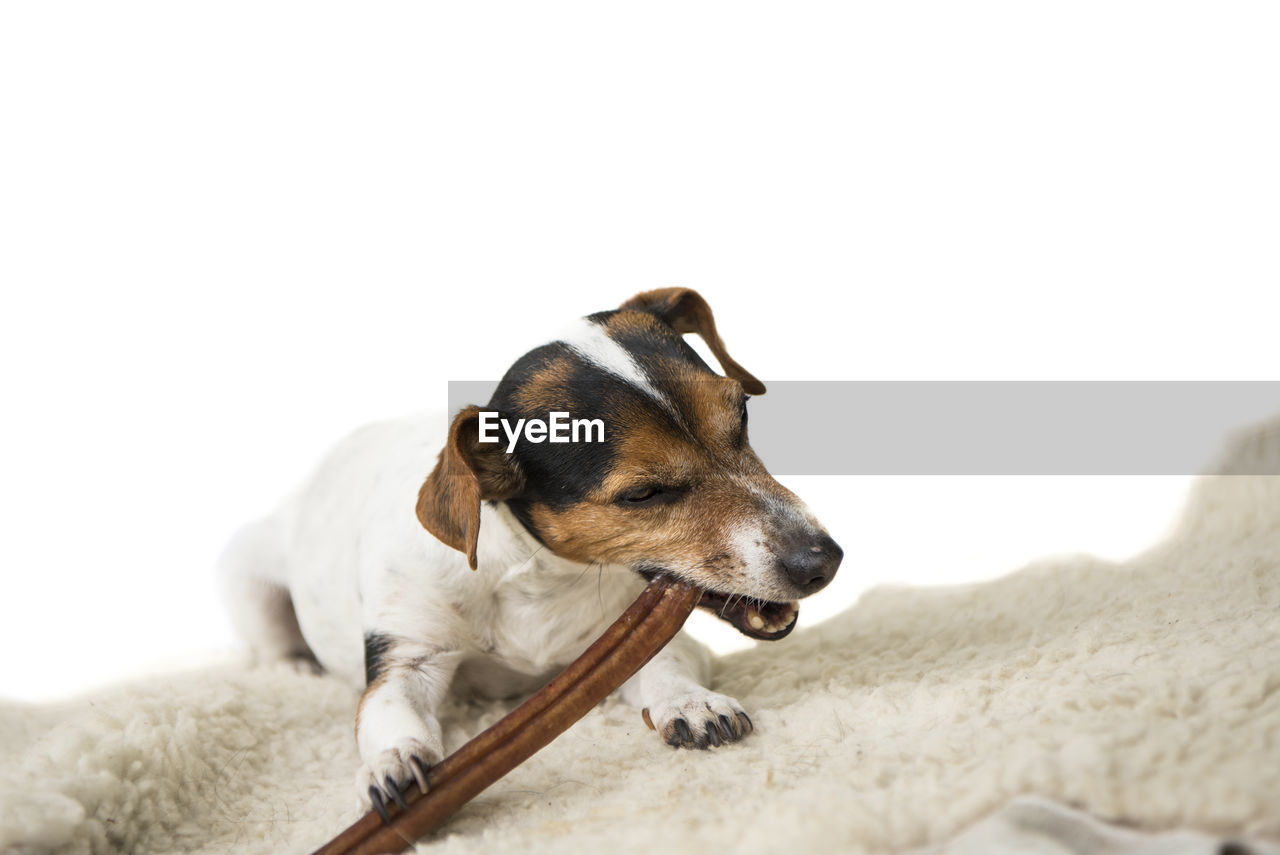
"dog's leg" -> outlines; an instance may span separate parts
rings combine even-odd
[[[710,691],[705,684],[709,682],[710,662],[708,649],[682,632],[622,687],[621,696],[628,704],[643,710],[654,728],[665,741],[674,747],[705,749],[740,739],[753,730],[752,722],[736,699]]]
[[[436,644],[408,639],[370,630],[365,637],[365,651],[367,686],[359,704],[356,720],[356,741],[363,764],[356,777],[357,794],[365,809],[371,806],[383,814],[388,800],[403,804],[403,793],[407,787],[416,784],[425,792],[427,788],[427,771],[444,757],[441,727],[437,719],[437,709],[447,692],[462,655],[460,651]]]
[[[276,530],[270,519],[246,525],[233,537],[218,560],[218,574],[223,595],[235,632],[247,645],[255,661],[262,662],[289,660],[317,669],[316,660],[303,637],[284,578],[285,572],[276,540]]]

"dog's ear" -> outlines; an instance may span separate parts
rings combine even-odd
[[[472,570],[477,569],[477,547],[482,500],[503,500],[515,495],[523,488],[523,477],[515,458],[504,451],[501,443],[480,443],[479,438],[480,407],[471,406],[460,411],[451,424],[446,444],[440,454],[436,465],[421,487],[416,508],[417,516],[423,527],[445,544],[464,553]]]
[[[729,355],[716,329],[712,312],[708,304],[696,291],[686,288],[666,288],[642,292],[624,303],[619,309],[645,311],[656,315],[680,333],[696,333],[704,340],[728,377],[738,380],[746,392],[752,395],[764,395],[765,385],[747,371]]]

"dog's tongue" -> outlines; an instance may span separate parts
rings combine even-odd
[[[796,626],[798,615],[798,602],[783,603],[757,600],[725,595],[714,591],[704,591],[699,607],[709,610],[749,637],[764,640],[778,640],[788,635]]]

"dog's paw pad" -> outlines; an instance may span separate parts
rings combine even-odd
[[[439,752],[416,740],[405,740],[401,745],[381,752],[370,762],[364,764],[356,776],[357,795],[363,810],[375,810],[385,822],[389,822],[388,805],[395,804],[403,810],[407,808],[406,793],[415,785],[424,795],[429,788],[429,773],[432,766],[440,760]]]
[[[662,704],[652,706],[644,711],[645,719],[667,744],[677,748],[704,749],[712,748],[740,740],[754,729],[751,719],[734,699],[711,692],[706,692],[677,697]]]

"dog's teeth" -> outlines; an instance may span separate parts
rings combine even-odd
[[[750,614],[748,618],[748,622],[751,627],[757,630],[762,630],[765,626],[765,622],[760,614],[753,611]]]

